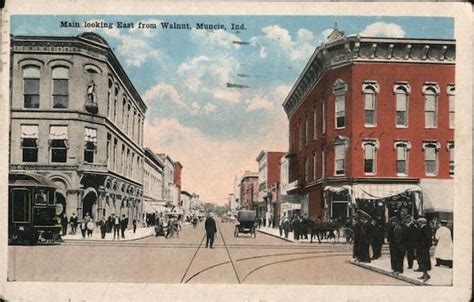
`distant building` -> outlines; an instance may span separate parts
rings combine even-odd
[[[180,204],[180,188],[175,182],[177,180],[179,181],[179,185],[181,186],[181,175],[182,165],[178,162],[175,163],[169,155],[162,153],[158,155],[164,163],[164,170],[163,193],[163,200],[169,204],[176,206]],[[178,169],[175,175],[175,170],[176,166]]]
[[[350,217],[355,209],[362,209],[375,215],[394,214],[396,210],[416,214],[420,211],[431,215],[452,218],[452,203],[454,163],[455,40],[446,40],[345,36],[335,29],[326,43],[317,48],[282,105],[289,118],[289,193],[298,195],[301,203],[301,211],[312,216],[321,216],[327,219],[345,220]]]
[[[153,213],[157,212],[161,213],[165,211],[164,210],[165,203],[163,200],[163,192],[164,170],[164,164],[160,157],[156,155],[153,151],[148,148],[145,148],[144,183],[144,190],[143,194],[144,204],[144,212]]]
[[[272,225],[276,225],[273,223],[278,220],[280,213],[279,187],[280,177],[280,158],[286,154],[283,152],[275,152],[261,151],[256,160],[259,166],[258,183],[258,211],[259,217],[264,217],[266,220],[265,226],[269,224],[270,218],[272,221]]]
[[[246,171],[240,179],[240,208],[248,210],[255,210],[258,202],[258,173]]]
[[[187,216],[192,216],[192,211],[191,207],[192,201],[192,194],[186,191],[182,190],[181,191],[181,201],[180,205],[183,210],[184,215]]]
[[[289,161],[288,154],[281,157],[280,162],[280,186],[279,190],[280,202],[280,218],[284,215],[291,218],[295,215],[299,215],[301,212],[301,205],[300,200],[298,194],[289,194],[287,193],[290,188],[289,183]]]
[[[59,187],[56,197],[57,204],[63,207],[61,214],[69,216],[75,212],[81,220],[88,212],[96,220],[113,214],[129,216],[130,223],[134,218],[140,221],[142,207],[144,158],[143,141],[143,125],[147,108],[110,47],[102,37],[94,33],[84,33],[74,37],[11,36],[11,87],[10,162],[10,171],[39,173],[52,181]]]

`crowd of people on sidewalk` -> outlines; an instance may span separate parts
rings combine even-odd
[[[95,222],[87,212],[81,222],[74,212],[68,220],[67,214],[63,214],[60,219],[60,223],[62,228],[62,236],[68,235],[76,235],[78,226],[83,239],[89,239],[93,237],[94,231],[97,227],[100,231],[101,235],[101,239],[105,239],[107,233],[113,233],[113,240],[125,239],[126,230],[128,229],[129,219],[124,213],[121,217],[112,213],[107,218],[103,217],[99,221]],[[137,225],[137,220],[133,218],[132,225],[133,233],[136,233]],[[68,234],[68,227],[70,227],[70,230]]]
[[[418,278],[425,282],[431,278],[428,272],[432,269],[431,262],[430,248],[434,245],[436,245],[434,256],[436,260],[436,266],[444,265],[450,268],[453,266],[452,255],[452,235],[451,231],[447,226],[447,220],[440,220],[440,227],[434,222],[429,222],[426,217],[420,216],[416,219],[410,215],[402,215],[395,213],[385,225],[383,217],[377,217],[373,218],[368,214],[360,210],[353,216],[353,229],[354,233],[353,244],[353,257],[356,261],[367,263],[381,257],[382,246],[386,238],[389,244],[390,258],[391,268],[394,275],[402,274],[404,270],[404,260],[406,256],[409,269],[422,273],[422,275]],[[414,270],[414,263],[416,260],[418,267]],[[372,258],[370,255],[370,246],[372,249]]]

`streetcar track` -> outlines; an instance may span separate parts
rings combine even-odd
[[[279,257],[295,255],[306,254],[322,254],[321,257],[340,256],[351,255],[351,253],[345,252],[340,252],[337,254],[335,254],[330,250],[326,251],[317,251],[313,252],[295,253],[270,254],[236,259],[235,262],[239,262],[253,260],[261,258],[270,257]],[[225,261],[205,268],[197,272],[184,282],[187,283],[196,277],[205,272],[217,267],[230,263],[230,261]],[[301,257],[297,258],[291,258],[295,261],[299,259],[304,259],[307,257]],[[268,263],[267,265],[279,263],[279,261]],[[242,280],[242,284],[248,276],[248,275]],[[310,256],[313,257],[315,256]]]
[[[224,237],[221,231],[220,227],[220,225],[218,230],[221,235],[223,243],[224,247],[225,246],[228,256],[233,268],[235,274],[237,278],[239,284],[241,284],[241,281],[236,269],[236,268],[230,253],[225,241]]]
[[[192,258],[180,282],[181,283],[183,283],[183,281],[187,274],[197,254],[202,245],[203,242],[206,237],[206,234],[204,234],[202,239]]]

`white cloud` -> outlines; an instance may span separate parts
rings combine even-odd
[[[360,34],[361,36],[372,37],[382,37],[403,38],[406,33],[400,25],[393,23],[378,22],[368,25]]]
[[[192,30],[191,35],[192,39],[197,42],[201,45],[207,47],[216,48],[216,49],[220,48],[229,49],[240,49],[240,45],[232,42],[235,41],[241,41],[241,39],[235,35],[226,31],[222,30],[211,31],[199,30]]]
[[[216,111],[217,107],[217,106],[208,102],[204,107],[203,109],[205,114],[209,114]]]
[[[216,99],[225,101],[231,103],[239,103],[241,99],[241,92],[238,90],[234,90],[226,89],[228,90],[220,89],[216,89],[213,93],[213,97]]]
[[[259,110],[265,110],[270,111],[274,109],[275,107],[274,103],[269,100],[266,98],[259,96],[257,96],[253,98],[246,101],[246,106],[247,104],[246,110],[247,112]]]
[[[247,140],[221,140],[206,135],[197,128],[187,127],[174,118],[162,119],[152,124],[146,119],[145,130],[145,146],[149,147],[156,153],[167,153],[175,160],[180,161],[183,165],[182,178],[183,190],[193,191],[201,195],[202,200],[218,202],[222,204],[232,190],[235,173],[239,171],[258,169],[255,159],[261,150],[287,151],[287,131],[285,127],[287,120],[282,112],[273,120],[269,121],[268,127],[264,128],[260,140],[250,136]]]
[[[147,90],[143,96],[143,100],[147,103],[163,104],[166,100],[180,107],[186,107],[186,103],[182,99],[180,95],[176,89],[171,85],[164,83],[160,83]]]

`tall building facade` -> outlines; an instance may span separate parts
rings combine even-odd
[[[451,218],[452,214],[452,201],[454,165],[455,40],[434,40],[345,36],[335,29],[326,42],[317,48],[293,87],[283,104],[289,120],[289,193],[299,195],[301,203],[301,211],[310,215],[330,219],[344,220],[351,216],[353,209],[363,209],[373,214],[386,216],[402,210],[416,214],[420,212]]]
[[[160,212],[164,212],[163,192],[164,172],[164,164],[160,157],[156,155],[153,151],[148,148],[143,149],[145,153],[144,172],[144,188],[143,192],[144,206],[144,211],[150,213]]]
[[[139,219],[143,192],[143,169],[144,165],[143,128],[146,106],[106,41],[99,35],[92,33],[84,33],[74,37],[11,36],[11,81],[10,170],[16,172],[33,172],[43,175],[56,184],[58,188],[56,198],[62,214],[71,215],[74,211],[81,220],[87,213],[95,220],[113,213]]]
[[[256,210],[258,202],[258,192],[259,194],[258,185],[258,173],[246,171],[240,179],[240,209],[245,210]]]
[[[265,224],[268,226],[271,219],[272,223],[278,219],[280,215],[281,200],[279,199],[280,171],[280,159],[286,154],[283,152],[277,152],[261,151],[256,160],[259,166],[258,187],[259,192],[258,195],[258,215],[266,220]]]

